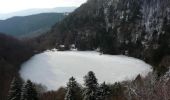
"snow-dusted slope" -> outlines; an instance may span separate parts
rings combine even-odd
[[[26,79],[31,79],[33,82],[40,83],[47,86],[49,91],[50,90],[55,90],[62,86],[65,86],[68,80],[71,76],[74,76],[77,80],[79,82],[83,85],[83,76],[87,74],[88,71],[94,71],[96,75],[100,82],[106,81],[108,83],[112,83],[117,81],[121,81],[134,78],[139,74],[145,76],[148,72],[152,71],[151,66],[147,64],[140,60],[134,58],[118,55],[120,56],[102,55],[98,54],[100,53],[95,52],[91,52],[71,51],[63,51],[65,52],[57,51],[46,51],[46,52],[39,54],[38,54],[33,57],[28,61],[22,65],[22,69],[20,70],[20,74],[23,79],[28,80]]]

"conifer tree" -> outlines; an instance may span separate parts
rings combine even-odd
[[[105,82],[101,84],[99,88],[98,94],[99,96],[99,100],[108,100],[108,96],[111,94],[111,90],[110,90],[109,86],[106,85]]]
[[[71,77],[69,80],[69,81],[67,85],[67,92],[65,96],[65,100],[80,100],[81,96],[81,90],[79,85],[76,81],[74,77]]]
[[[21,88],[22,84],[21,80],[20,80],[16,78],[14,78],[11,83],[11,84],[8,96],[7,100],[20,100],[21,92]]]
[[[29,79],[23,86],[22,88],[21,99],[22,100],[38,100],[37,92],[33,84]]]
[[[74,93],[72,89],[68,88],[67,91],[67,92],[64,99],[67,100],[74,100],[75,96],[74,98]]]
[[[94,73],[92,71],[88,72],[88,74],[84,77],[85,85],[85,89],[83,94],[84,96],[83,100],[98,100],[98,92],[97,94],[98,88],[98,83]]]

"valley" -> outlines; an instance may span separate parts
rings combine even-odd
[[[4,16],[0,14],[0,36],[0,100],[170,100],[170,18],[170,0],[86,0],[65,0],[61,1],[53,0],[36,1],[29,0],[27,6],[28,5],[33,9],[24,10],[25,6],[14,6],[9,7],[16,10],[20,7],[21,11],[12,13],[12,16],[4,14]],[[35,9],[32,5],[47,7],[47,5],[57,5],[60,4],[66,5],[69,7],[62,7]],[[0,2],[1,7],[7,7],[8,3],[3,5],[4,2]],[[21,4],[17,1],[12,3],[15,5]],[[10,9],[4,9],[5,12]],[[77,7],[72,6],[77,5]]]

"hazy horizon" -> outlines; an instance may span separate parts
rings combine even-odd
[[[42,0],[44,1],[40,0],[25,0],[27,1],[21,0],[0,0],[0,14],[5,14],[17,12],[31,9],[42,9],[61,7],[78,7],[82,4],[86,2],[88,0]]]
[[[54,8],[35,8],[23,10],[10,13],[1,14],[0,12],[0,20],[5,20],[9,18],[11,18],[15,16],[25,16],[34,15],[42,13],[62,13],[69,12],[67,13],[72,12],[78,7],[56,7]]]
[[[44,10],[45,9],[45,10],[49,9],[62,8],[78,8],[78,6],[64,6],[62,7],[58,7],[46,8],[32,8],[24,9],[16,11],[6,13],[2,13],[0,12],[1,15],[5,14],[4,15],[8,14],[21,12],[33,10],[42,10],[40,9]]]

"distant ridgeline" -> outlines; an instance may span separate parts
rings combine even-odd
[[[65,17],[65,13],[43,13],[41,14],[33,15],[21,17],[13,17],[5,20],[1,20],[0,23],[0,32],[2,32],[9,35],[13,36],[17,38],[22,38],[22,37],[26,38],[35,37],[40,35],[43,34],[43,33],[49,31],[52,26],[60,21]]]
[[[65,45],[66,49],[69,49],[70,45],[75,44],[75,47],[79,50],[94,50],[98,48],[102,53],[115,54],[124,54],[130,56],[136,57],[144,60],[151,64],[162,66],[167,66],[167,65],[160,63],[167,59],[170,53],[170,10],[170,0],[88,0],[87,2],[77,9],[58,24],[55,25],[50,32],[40,37],[35,40],[36,47],[41,50],[57,47],[60,45]]]

